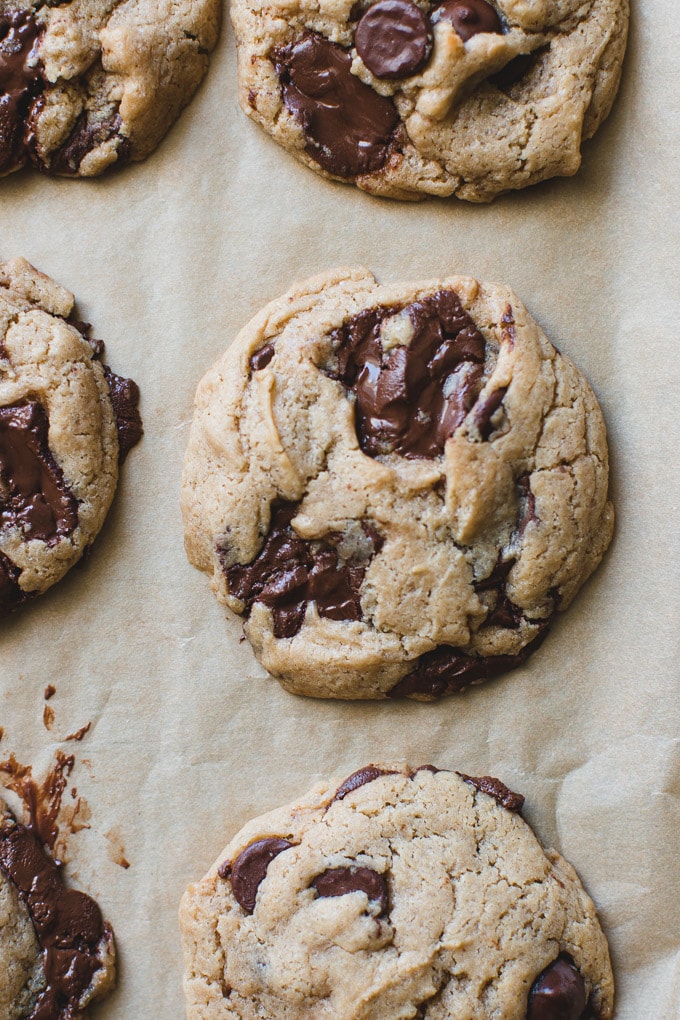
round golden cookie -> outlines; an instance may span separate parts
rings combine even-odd
[[[246,633],[261,663],[292,692],[323,697],[376,698],[391,696],[440,697],[519,665],[544,638],[554,611],[565,608],[601,559],[613,532],[613,509],[607,497],[608,459],[604,422],[594,394],[580,372],[554,348],[510,289],[462,277],[381,287],[364,268],[330,272],[302,284],[269,305],[248,324],[200,384],[185,462],[182,501],[189,561],[210,575],[217,598],[247,618]]]
[[[93,541],[102,526],[116,488],[120,463],[143,432],[137,409],[139,393],[136,384],[115,374],[101,362],[103,342],[87,339],[89,324],[72,321],[74,296],[20,258],[0,264],[0,618],[60,579]]]
[[[613,1010],[613,981],[607,945],[592,903],[571,866],[554,850],[544,849],[519,813],[524,799],[491,777],[469,777],[427,766],[417,769],[391,764],[365,767],[343,781],[319,785],[301,800],[249,822],[226,847],[206,876],[186,891],[180,908],[185,960],[185,990],[188,1020],[401,1020],[426,1017],[431,1020],[610,1020]]]
[[[217,40],[221,13],[220,0],[61,0],[0,0],[0,177],[30,162],[43,172],[64,176],[92,177],[125,162],[144,159],[154,149],[191,98],[208,69],[209,55]]]
[[[240,102],[244,111],[296,157],[324,176],[351,182],[373,194],[396,198],[453,195],[475,202],[489,201],[503,191],[522,188],[550,177],[573,175],[580,166],[582,141],[591,137],[609,112],[618,88],[628,28],[628,0],[441,0],[358,0],[273,0],[234,0],[231,11],[238,48]]]

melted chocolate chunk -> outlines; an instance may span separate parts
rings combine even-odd
[[[497,595],[496,603],[484,623],[514,629],[520,626],[524,618],[524,614],[521,608],[511,602],[506,593],[506,582],[508,574],[515,562],[514,557],[506,561],[501,560],[502,553],[500,553],[499,558],[491,574],[487,578],[473,582],[476,592],[496,591]]]
[[[362,617],[360,590],[370,557],[354,557],[342,563],[333,544],[343,536],[329,535],[323,540],[306,540],[297,536],[290,523],[297,511],[298,503],[278,502],[272,505],[270,529],[262,548],[251,564],[236,564],[225,568],[230,594],[244,601],[248,613],[256,601],[271,608],[274,624],[274,633],[277,638],[293,637],[301,628],[308,603],[314,601],[320,616],[336,620],[358,620]],[[364,529],[367,545],[374,555],[381,542],[369,529]]]
[[[530,476],[524,473],[517,481],[517,486],[519,490],[520,500],[520,511],[518,527],[518,533],[521,538],[527,526],[532,522],[539,521],[536,512],[536,504],[535,497],[530,486]]]
[[[512,812],[520,813],[524,804],[525,799],[523,795],[514,792],[496,778],[489,776],[475,777],[459,773],[462,779],[479,790],[491,796],[503,807]]]
[[[389,80],[404,78],[418,73],[425,65],[431,54],[433,42],[432,30],[428,16],[410,0],[378,0],[360,17],[355,34],[355,47],[364,64],[376,78]]]
[[[219,873],[222,878],[230,878],[235,899],[249,914],[254,912],[258,889],[265,876],[270,863],[276,856],[295,845],[287,840],[274,837],[256,841],[244,849],[231,864],[225,864],[220,867]]]
[[[381,776],[395,774],[394,772],[385,770],[372,765],[369,765],[351,774],[337,789],[332,802],[341,800],[355,790],[377,779]]]
[[[484,657],[467,655],[464,651],[451,646],[443,645],[420,657],[414,669],[409,673],[388,692],[388,697],[406,697],[415,695],[432,700],[461,691],[476,681],[486,680],[519,667],[538,648],[545,638],[550,624],[550,618],[534,622],[541,628],[537,636],[517,653]]]
[[[46,986],[41,992],[28,1020],[63,1020],[80,1015],[79,1003],[101,965],[98,955],[103,939],[111,939],[110,931],[105,925],[98,905],[86,894],[64,888],[59,866],[47,853],[37,838],[27,827],[11,823],[0,828],[0,869],[16,887],[28,910],[43,957]]]
[[[381,307],[362,311],[330,336],[337,362],[337,370],[325,370],[356,394],[356,430],[362,450],[372,456],[394,452],[413,458],[433,458],[443,453],[446,440],[451,436],[473,406],[482,384],[485,340],[453,291],[442,291],[399,309]],[[408,346],[398,345],[385,352],[381,334],[384,321],[397,316],[403,321],[396,328],[412,334]]]
[[[250,359],[250,366],[253,371],[257,371],[266,367],[271,361],[275,353],[275,349],[273,343],[267,343],[253,354]]]
[[[121,377],[115,374],[107,365],[103,365],[104,374],[109,386],[111,400],[116,420],[119,447],[118,462],[122,464],[130,450],[138,443],[143,434],[143,427],[141,418],[137,407],[140,396],[139,388],[133,380]]]
[[[19,526],[28,540],[37,539],[53,544],[73,532],[78,523],[78,504],[65,483],[63,473],[51,455],[48,444],[48,417],[42,406],[34,401],[0,408],[0,527]]]
[[[485,33],[503,34],[503,27],[499,17],[493,6],[483,0],[446,0],[434,11],[433,21],[445,20],[449,21],[457,33],[464,42],[476,34]]]
[[[114,138],[120,139],[117,149],[117,164],[122,165],[129,160],[131,148],[130,140],[119,134],[122,121],[118,113],[105,120],[90,120],[90,114],[85,110],[76,122],[67,141],[50,156],[48,171],[57,175],[70,176],[76,175],[85,156],[100,145]]]
[[[275,52],[275,65],[282,87],[284,104],[302,126],[307,140],[306,151],[323,169],[339,177],[351,177],[376,171],[386,164],[394,132],[401,121],[392,100],[381,96],[352,73],[350,53],[316,33],[306,31],[298,41]]]
[[[21,164],[26,156],[26,145],[25,122],[32,104],[44,87],[40,65],[35,59],[36,43],[42,31],[38,25],[31,10],[10,10],[0,13],[0,173],[8,172]]]
[[[495,413],[501,405],[507,391],[507,387],[502,387],[493,391],[475,406],[474,418],[480,434],[483,440],[487,441],[495,428],[491,420]]]
[[[566,954],[562,954],[540,974],[533,984],[530,992],[527,1013],[527,1020],[585,1020],[591,1011],[586,1012],[586,995],[585,982],[570,957]]]
[[[331,868],[314,879],[312,884],[320,897],[334,897],[357,891],[364,892],[370,901],[376,901],[379,905],[381,914],[386,912],[388,904],[388,896],[386,883],[383,875],[367,867],[355,866]]]
[[[8,615],[26,600],[28,596],[20,587],[18,581],[21,571],[7,556],[0,552],[0,620]]]

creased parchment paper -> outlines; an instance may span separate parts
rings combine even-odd
[[[678,736],[678,438],[678,75],[673,37],[678,13],[669,0],[635,1],[622,89],[612,115],[586,150],[581,173],[476,207],[453,201],[408,205],[378,200],[318,178],[290,158],[241,114],[236,103],[234,44],[226,25],[208,77],[195,100],[155,156],[115,177],[90,182],[54,181],[28,172],[0,182],[0,258],[22,255],[77,294],[80,314],[106,342],[109,364],[140,383],[146,435],[125,464],[117,500],[88,562],[2,627],[0,638],[0,751],[45,769],[64,735],[92,721],[84,740],[66,745],[78,758],[71,782],[91,808],[90,828],[68,839],[69,874],[98,899],[115,928],[120,960],[119,989],[93,1014],[102,1020],[183,1016],[177,906],[185,884],[201,876],[233,833],[249,818],[297,796],[318,780],[386,757],[498,776],[528,798],[525,815],[545,843],[555,845],[576,867],[598,907],[614,956],[619,1020],[672,1020],[680,1015],[680,926]],[[197,381],[252,315],[293,283],[327,267],[363,262],[384,282],[467,273],[511,284],[552,339],[586,373],[600,398],[609,430],[617,527],[610,554],[535,656],[521,670],[438,704],[319,702],[287,695],[258,666],[235,618],[226,619],[203,577],[185,561],[178,503],[181,466]],[[55,685],[53,729],[42,724],[46,685]]]

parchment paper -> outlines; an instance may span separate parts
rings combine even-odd
[[[236,103],[234,43],[226,23],[207,81],[155,156],[117,176],[92,182],[56,181],[26,172],[0,182],[0,258],[22,255],[76,293],[82,318],[93,322],[114,370],[139,381],[146,436],[126,462],[116,503],[87,563],[3,626],[0,638],[0,751],[45,769],[64,735],[92,721],[83,743],[66,745],[79,759],[71,780],[91,808],[91,828],[69,839],[69,875],[96,896],[115,928],[120,960],[119,990],[94,1013],[100,1020],[183,1016],[177,906],[185,884],[201,876],[233,833],[249,818],[297,796],[318,780],[384,757],[498,776],[527,797],[526,816],[546,844],[555,845],[573,863],[596,902],[614,954],[619,1020],[672,1020],[680,1014],[680,904],[678,866],[678,428],[677,175],[678,74],[673,38],[678,14],[670,0],[635,1],[622,90],[611,117],[586,149],[580,173],[478,207],[451,200],[410,205],[382,201],[322,180],[298,164],[242,115]],[[511,284],[556,344],[588,375],[601,401],[609,429],[617,526],[611,553],[535,656],[515,673],[436,705],[320,702],[287,695],[257,664],[235,618],[228,618],[184,555],[178,501],[181,466],[197,381],[255,311],[293,283],[330,266],[364,262],[385,282],[462,272]],[[55,685],[53,728],[42,725],[45,685]]]

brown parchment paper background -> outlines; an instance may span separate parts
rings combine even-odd
[[[80,312],[106,341],[110,366],[140,382],[146,436],[126,462],[116,503],[88,561],[35,604],[3,624],[0,636],[0,751],[45,769],[59,745],[75,751],[78,762],[71,781],[92,808],[91,828],[69,839],[69,875],[96,896],[115,927],[120,961],[119,990],[95,1012],[97,1020],[183,1017],[177,905],[186,883],[201,876],[233,833],[249,818],[296,797],[322,777],[348,774],[364,763],[394,757],[498,777],[527,796],[526,816],[546,844],[554,844],[574,864],[598,906],[610,942],[617,981],[618,1020],[672,1020],[680,1015],[680,913],[678,775],[678,496],[678,126],[677,7],[670,0],[635,1],[622,89],[612,115],[586,150],[581,173],[479,206],[440,201],[413,205],[382,201],[318,178],[284,153],[240,113],[236,103],[234,43],[227,23],[202,91],[155,155],[115,177],[91,182],[54,181],[26,172],[0,182],[0,258],[23,255],[78,295]],[[202,576],[185,561],[178,501],[181,466],[197,381],[256,310],[297,281],[330,266],[364,262],[385,282],[466,273],[511,284],[553,340],[588,376],[601,400],[609,431],[617,525],[613,546],[602,566],[527,665],[513,674],[438,704],[320,702],[288,696],[257,664],[235,618],[226,619]],[[55,685],[53,730],[42,726],[43,690]],[[90,720],[92,728],[80,745],[58,740]],[[120,840],[130,869],[114,863]]]

